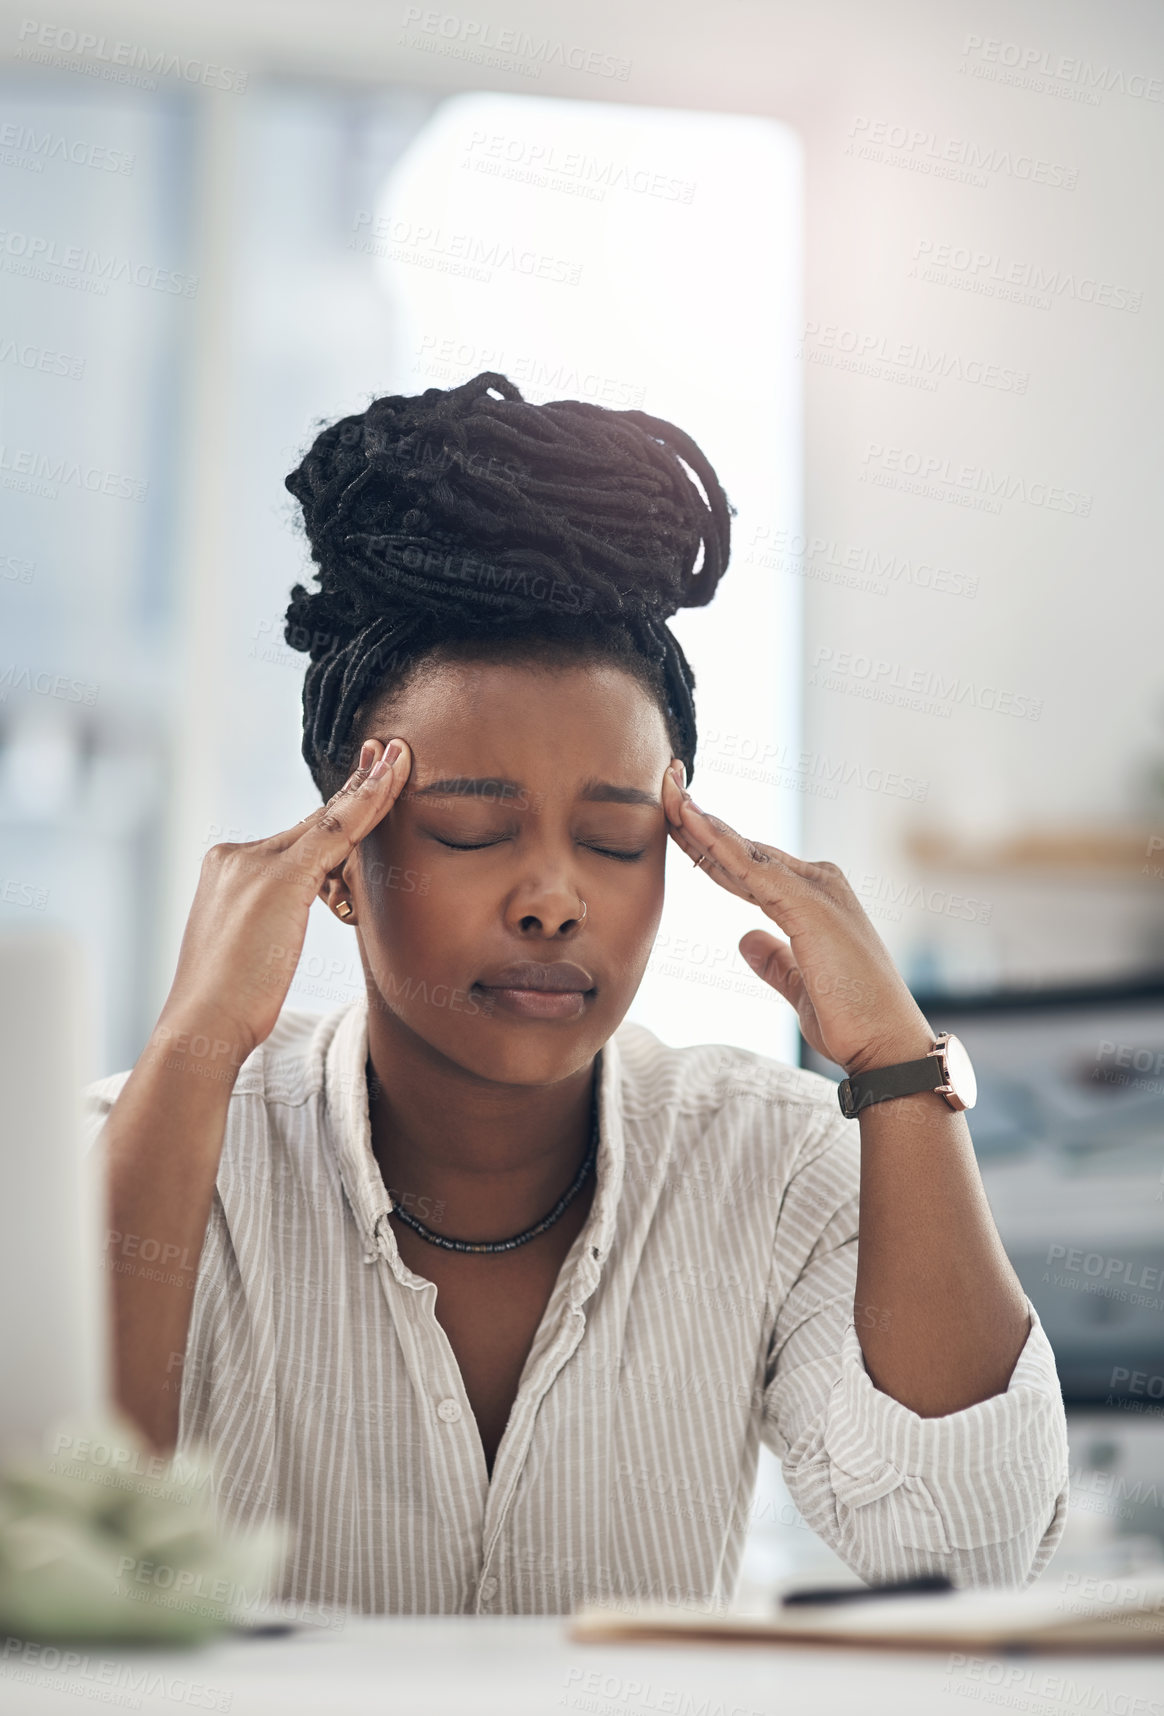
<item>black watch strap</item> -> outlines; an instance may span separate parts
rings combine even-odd
[[[848,1117],[854,1117],[864,1108],[872,1104],[937,1088],[945,1083],[941,1056],[932,1054],[916,1060],[870,1071],[843,1079],[838,1088],[838,1099],[843,1113]]]

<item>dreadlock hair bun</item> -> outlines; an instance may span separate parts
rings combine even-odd
[[[637,410],[617,411],[573,399],[533,405],[505,375],[485,371],[458,387],[376,399],[364,411],[323,428],[285,486],[301,504],[319,589],[295,584],[286,616],[285,641],[310,656],[303,692],[303,755],[325,798],[351,773],[354,723],[370,697],[401,678],[407,666],[445,643],[475,639],[564,640],[581,650],[623,656],[658,693],[676,749],[692,777],[695,751],[694,674],[665,620],[680,609],[710,602],[729,559],[731,507],[713,469],[695,442],[675,425]]]

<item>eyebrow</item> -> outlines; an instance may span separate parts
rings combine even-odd
[[[523,783],[500,777],[471,778],[462,776],[438,780],[412,790],[412,797],[439,796],[469,797],[478,796],[487,788],[514,798],[527,790]],[[583,782],[578,796],[584,801],[639,805],[658,809],[660,798],[637,788],[590,778]]]

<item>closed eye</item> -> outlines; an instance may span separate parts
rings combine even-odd
[[[645,849],[633,851],[623,851],[596,846],[589,843],[581,843],[589,846],[589,849],[609,857],[626,862],[637,861],[645,855]],[[469,844],[456,843],[434,835],[439,843],[450,849],[462,851],[479,850],[500,844],[500,840]]]

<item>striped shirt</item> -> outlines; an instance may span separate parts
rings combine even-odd
[[[1065,1524],[1068,1466],[1065,1417],[1052,1354],[1036,1316],[1005,1393],[944,1417],[924,1419],[872,1385],[854,1325],[860,1127],[840,1114],[833,1085],[821,1076],[727,1044],[669,1047],[641,1024],[625,1021],[603,1047],[599,1065],[600,1145],[592,1207],[561,1268],[525,1363],[491,1478],[458,1363],[435,1312],[437,1286],[404,1266],[387,1216],[393,1208],[372,1150],[366,1085],[367,1001],[363,998],[324,1016],[285,1007],[273,1033],[245,1062],[233,1089],[182,1371],[178,1451],[210,1448],[223,1516],[240,1525],[281,1516],[293,1529],[278,1595],[287,1601],[365,1613],[568,1613],[581,1602],[634,1599],[722,1608],[735,1593],[762,1442],[781,1459],[788,1490],[807,1523],[867,1581],[939,1570],[963,1584],[1026,1583],[1046,1566]],[[128,1072],[85,1088],[86,1134],[92,1143]]]

